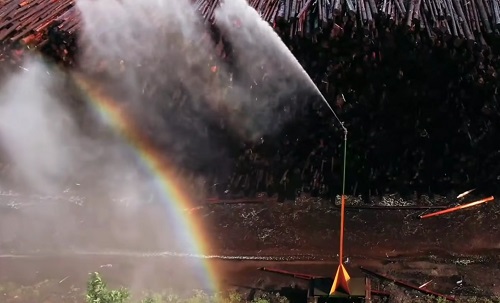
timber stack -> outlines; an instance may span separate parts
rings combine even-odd
[[[74,7],[76,0],[0,0],[0,41],[5,44],[21,42],[28,45],[38,45],[45,42],[45,36],[49,27],[56,24],[62,30],[70,32],[76,30],[79,22],[78,13]]]
[[[249,4],[259,12],[263,19],[274,25],[285,25],[287,35],[309,37],[313,39],[320,35],[335,36],[335,29],[341,29],[348,23],[353,25],[356,30],[364,30],[366,34],[379,29],[387,29],[399,26],[407,29],[409,33],[422,32],[432,38],[455,38],[461,41],[465,40],[482,44],[486,44],[485,38],[498,35],[500,27],[500,0],[249,0]],[[0,41],[2,45],[20,43],[32,46],[40,46],[47,42],[47,33],[50,28],[72,33],[79,29],[80,18],[75,4],[76,0],[0,0]],[[206,20],[213,21],[215,8],[220,4],[220,0],[193,0],[195,7]]]
[[[383,28],[390,28],[394,26],[401,26],[407,28],[410,32],[425,31],[430,38],[451,37],[485,44],[484,36],[499,35],[500,23],[500,0],[249,0],[250,5],[256,9],[266,21],[274,24],[281,21],[290,25],[290,37],[295,35],[313,37],[321,33],[330,33],[333,28],[342,28],[348,22],[352,22],[356,28],[368,31]],[[218,4],[211,0],[196,0],[196,7],[206,19],[212,20],[215,8]]]

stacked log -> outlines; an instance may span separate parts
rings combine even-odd
[[[412,31],[422,31],[432,38],[440,36],[454,37],[460,40],[466,40],[485,44],[483,36],[492,34],[497,35],[500,27],[500,0],[313,0],[249,0],[249,4],[259,12],[263,19],[273,24],[277,21],[286,22],[290,27],[290,36],[303,35],[312,35],[328,32],[335,26],[343,27],[342,20],[352,19],[358,27],[375,28],[380,24],[387,24],[386,20],[390,20],[390,24],[403,25]],[[213,13],[220,0],[195,0],[196,6],[207,20],[213,20]]]
[[[26,44],[37,44],[41,43],[47,28],[55,22],[62,21],[60,27],[67,27],[68,22],[78,23],[79,22],[67,17],[68,12],[74,8],[75,0],[9,0],[1,2],[0,9],[0,41],[5,44],[14,43],[21,41]]]
[[[497,35],[500,28],[500,0],[248,0],[250,5],[258,11],[263,19],[273,24],[277,23],[289,25],[289,36],[315,36],[322,33],[329,33],[335,27],[344,27],[342,23],[351,20],[359,28],[374,29],[382,25],[393,24],[405,26],[412,31],[420,31],[432,38],[443,36],[483,43],[485,35]],[[73,32],[78,30],[80,21],[79,13],[75,7],[75,0],[0,0],[0,40],[3,44],[21,42],[35,45],[43,42],[45,29],[56,23],[61,31]],[[207,20],[213,21],[215,11],[221,0],[193,0],[195,9]]]

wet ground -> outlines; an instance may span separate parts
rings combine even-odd
[[[165,224],[165,220],[176,222],[174,218],[162,213],[162,208],[154,204],[140,205],[126,211],[100,204],[89,206],[89,202],[67,197],[44,204],[23,204],[19,198],[14,199],[3,196],[0,211],[0,283],[5,289],[17,285],[33,285],[52,302],[79,301],[89,272],[100,271],[112,286],[123,285],[129,287],[136,293],[146,289],[155,290],[173,288],[180,292],[206,288],[206,277],[199,278],[201,264],[207,264],[214,269],[221,281],[222,288],[238,290],[248,295],[259,289],[279,289],[293,285],[304,286],[304,281],[256,270],[260,267],[268,267],[319,275],[333,275],[336,268],[339,216],[338,208],[328,202],[275,203],[210,205],[185,211],[186,215],[204,227],[204,239],[209,247],[206,254],[215,258],[203,259],[171,253],[183,251],[179,234],[169,229],[176,224]],[[461,295],[500,295],[500,232],[498,228],[500,205],[494,202],[440,217],[425,219],[417,219],[426,210],[362,210],[348,209],[346,220],[346,260],[352,276],[363,275],[357,267],[361,265],[417,285],[431,281],[426,287],[440,292]],[[23,294],[4,291],[6,297],[0,302],[33,302],[28,299],[22,301]],[[458,202],[442,200],[441,204],[449,205]]]

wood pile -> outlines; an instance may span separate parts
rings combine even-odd
[[[290,35],[313,35],[331,28],[334,24],[340,27],[349,19],[354,21],[356,26],[368,29],[391,25],[402,25],[414,31],[425,31],[431,39],[440,35],[456,37],[466,40],[479,42],[485,44],[483,36],[494,34],[498,35],[500,27],[500,0],[249,0],[250,5],[259,11],[263,19],[271,23],[281,20],[291,25]],[[212,19],[218,0],[196,0],[195,4],[205,18]]]
[[[44,41],[44,36],[50,25],[57,24],[62,29],[69,31],[75,30],[79,23],[78,14],[74,8],[75,0],[0,0],[0,43],[7,44],[15,43],[20,41],[25,44],[31,45],[33,44],[37,45]]]
[[[500,25],[500,0],[249,0],[249,4],[261,13],[262,18],[271,23],[279,22],[290,25],[290,36],[300,35],[313,36],[319,33],[328,33],[334,27],[341,28],[350,19],[359,28],[374,29],[382,26],[402,25],[413,31],[422,31],[432,38],[439,36],[449,36],[485,44],[483,36],[499,34]],[[74,7],[76,0],[0,0],[0,42],[4,44],[20,42],[32,45],[43,43],[45,33],[49,26],[56,24],[60,30],[72,32],[77,31],[80,20],[78,10]],[[213,20],[214,12],[220,0],[193,0],[196,9],[208,20]]]

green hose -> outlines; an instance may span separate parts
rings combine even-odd
[[[343,197],[345,193],[346,175],[346,163],[347,145],[347,131],[345,128],[344,131],[345,135],[344,140],[344,146],[343,165],[343,170],[342,191],[342,195]]]

